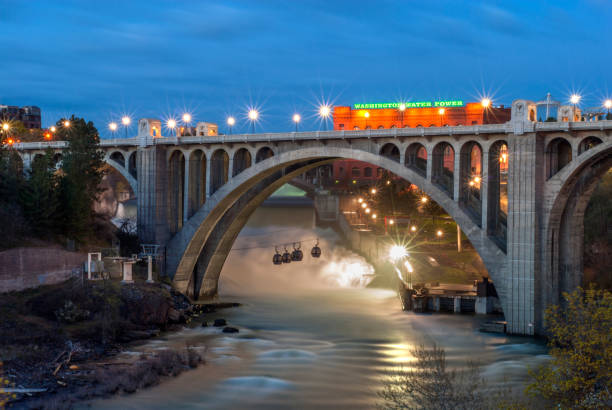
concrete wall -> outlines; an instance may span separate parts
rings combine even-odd
[[[70,277],[73,269],[80,268],[87,259],[87,255],[75,252],[66,251],[58,247],[45,247],[43,248],[16,248],[0,252],[0,292],[17,291],[34,287],[62,282]]]

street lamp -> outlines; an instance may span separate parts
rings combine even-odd
[[[443,117],[445,113],[445,109],[443,108],[439,108],[438,113],[440,116],[440,126],[442,126]]]
[[[258,111],[254,109],[250,109],[248,113],[248,117],[251,122],[252,128],[252,132],[254,135],[255,131],[255,123],[257,120],[259,116],[259,115]]]
[[[361,203],[363,202],[363,198],[359,197],[361,198],[358,198],[358,202]]]
[[[295,123],[295,132],[298,132],[298,125],[301,120],[301,116],[299,114],[295,113],[292,118],[294,123]]]
[[[171,118],[167,122],[167,126],[170,130],[170,135],[172,136],[174,130],[176,126],[176,120],[175,120]]]
[[[327,105],[321,105],[319,108],[319,114],[322,119],[324,123],[324,130],[327,131],[327,120],[330,115],[331,111],[330,107]]]
[[[401,119],[401,128],[403,128],[404,124],[404,113],[406,109],[406,105],[405,103],[401,103],[399,106],[400,115]]]
[[[404,246],[394,245],[390,248],[389,253],[389,257],[394,261],[396,261],[405,257],[409,254],[407,252]]]
[[[375,213],[373,214],[372,215],[372,219],[376,219],[377,218],[377,214]]]
[[[189,129],[189,134],[187,135],[191,135],[190,122],[191,124],[192,118],[191,114],[187,113],[184,113],[182,117],[183,124],[185,125],[185,130]]]
[[[69,128],[71,126],[71,122],[69,120],[65,120],[63,123],[63,125],[65,128]]]
[[[114,137],[114,135],[118,127],[118,124],[116,122],[112,122],[110,123],[109,124],[109,128],[110,130]]]
[[[422,196],[424,197],[421,197],[421,202],[424,204],[428,202],[428,198],[426,196]]]
[[[372,211],[371,210],[370,208],[366,208],[365,211],[366,214],[368,214]]]
[[[372,188],[371,190],[371,194],[375,195],[377,191],[376,188]]]
[[[128,116],[123,116],[121,120],[122,123],[125,128],[125,137],[127,138],[128,136],[127,131],[128,133],[128,128],[131,122],[131,118]]]
[[[231,116],[227,118],[227,122],[229,129],[229,134],[232,134],[232,128],[235,124],[235,118]]]
[[[607,110],[607,113],[606,120],[610,119],[610,110],[612,107],[612,99],[606,99],[604,102],[604,106]]]
[[[56,128],[55,126],[51,126],[50,129],[51,132],[54,133],[56,132]]]
[[[364,201],[361,205],[361,207],[365,209],[366,207],[367,209],[367,205]]]
[[[491,100],[488,98],[484,98],[481,100],[481,104],[484,109],[489,108],[491,105]]]
[[[365,120],[365,129],[369,128],[368,127],[368,120],[370,116],[369,110],[368,112],[367,110],[364,114]]]
[[[572,94],[570,97],[570,101],[572,105],[573,103],[573,115],[574,117],[573,119],[575,122],[576,118],[576,111],[577,105],[579,102],[581,98],[581,96],[577,94]]]
[[[7,123],[3,123],[2,126],[3,131],[8,132],[9,128],[10,130],[10,125]]]
[[[410,232],[414,232],[413,233],[417,231],[417,228],[414,224],[413,226],[411,226],[410,230],[412,231]]]

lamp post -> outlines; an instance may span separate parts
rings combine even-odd
[[[404,113],[406,109],[406,105],[405,103],[401,103],[399,106],[400,115],[401,119],[401,128],[405,127],[404,126]]]
[[[292,118],[294,123],[295,123],[295,132],[298,132],[298,125],[301,120],[301,117],[298,113],[294,114]]]
[[[109,124],[109,128],[114,138],[114,135],[118,128],[118,124],[116,122],[112,122],[110,123]]]
[[[319,109],[319,114],[322,119],[324,123],[324,130],[327,131],[327,120],[330,115],[331,111],[330,107],[327,105],[321,105]]]
[[[231,116],[227,118],[227,124],[229,128],[229,133],[231,136],[232,132],[232,127],[234,126],[235,122],[235,118]]]
[[[173,133],[173,132],[176,126],[176,120],[172,119],[169,119],[167,122],[167,126],[170,130],[170,134],[172,137]],[[176,134],[175,135],[176,137]]]
[[[612,107],[612,99],[606,99],[604,102],[604,106],[607,110],[606,120],[612,119],[610,117],[610,110]]]
[[[576,111],[577,105],[579,102],[581,98],[581,96],[577,94],[572,94],[570,97],[570,101],[573,106],[573,120],[576,121]]]
[[[69,127],[70,129],[71,124],[72,123],[68,120],[66,120],[63,122],[63,126],[68,129]]]
[[[369,110],[368,112],[367,110],[364,114],[365,120],[365,129],[368,129],[368,120],[370,116]]]
[[[439,108],[438,113],[440,117],[440,126],[442,127],[443,118],[445,113],[445,109],[443,108]]]
[[[128,128],[131,122],[131,118],[128,116],[123,116],[121,120],[122,123],[125,128],[125,137],[127,138],[128,136],[127,131],[128,133]]]
[[[188,128],[189,130],[189,134],[187,135],[191,135],[190,122],[191,124],[192,118],[191,114],[187,113],[184,113],[182,117],[183,123],[185,127],[185,131],[187,131]],[[184,132],[183,134],[185,134]]]
[[[255,123],[257,120],[259,116],[259,115],[258,111],[254,109],[250,109],[248,113],[248,117],[251,122],[251,130],[254,135],[255,132]]]

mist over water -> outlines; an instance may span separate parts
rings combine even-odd
[[[446,314],[415,314],[401,311],[395,291],[365,288],[374,270],[363,258],[338,245],[339,237],[332,229],[315,227],[313,208],[260,208],[254,214],[238,238],[224,266],[220,280],[220,300],[242,302],[242,306],[217,312],[205,318],[209,323],[216,318],[224,318],[241,332],[234,335],[223,334],[220,328],[202,327],[197,323],[179,332],[171,333],[134,348],[134,352],[150,351],[169,347],[206,346],[206,364],[152,388],[127,396],[92,402],[92,408],[155,409],[269,409],[302,408],[350,409],[373,408],[379,403],[376,393],[382,388],[382,381],[389,371],[400,366],[409,366],[413,359],[410,351],[415,345],[436,343],[446,349],[448,362],[451,367],[462,368],[471,360],[483,364],[483,374],[493,387],[502,384],[519,388],[527,380],[527,369],[546,359],[545,348],[532,339],[480,333],[477,326],[482,317]],[[305,260],[278,266],[272,264],[274,249],[266,246],[318,237],[322,253],[321,259],[313,259],[309,252],[315,241],[301,244]]]

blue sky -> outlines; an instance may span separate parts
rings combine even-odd
[[[548,91],[564,102],[574,90],[584,95],[584,106],[597,106],[612,93],[612,0],[570,1],[386,1],[333,0],[269,1],[128,1],[42,1],[0,0],[0,104],[41,106],[44,126],[71,112],[92,120],[104,136],[110,136],[106,125],[126,112],[135,118],[147,117],[166,118],[190,111],[195,119],[219,123],[223,132],[227,115],[236,116],[235,132],[250,130],[245,112],[251,104],[262,111],[257,131],[292,131],[291,115],[298,111],[304,119],[301,129],[320,129],[315,108],[321,100],[338,105],[405,100],[461,99],[475,102],[483,94],[492,95],[495,103],[509,104],[515,98],[541,99]]]

